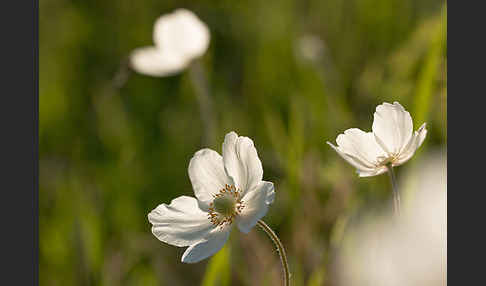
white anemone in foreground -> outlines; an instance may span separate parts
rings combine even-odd
[[[417,131],[413,131],[413,125],[411,115],[397,101],[392,104],[386,102],[376,107],[372,128],[372,132],[365,132],[357,128],[348,129],[338,136],[336,140],[338,147],[329,142],[327,142],[339,155],[356,168],[360,177],[365,177],[378,175],[387,171],[387,165],[394,167],[402,164],[409,160],[425,139],[427,132],[425,122]]]
[[[336,256],[336,280],[340,281],[339,285],[380,286],[442,286],[447,285],[447,160],[445,150],[438,150],[434,155],[421,158],[422,163],[417,165],[417,168],[409,169],[404,178],[400,183],[400,189],[404,190],[405,197],[404,212],[399,221],[387,211],[381,212],[372,211],[360,213],[360,220],[353,220],[347,225],[340,249]]]
[[[152,226],[152,233],[161,241],[179,247],[189,246],[183,254],[181,261],[187,263],[193,263],[198,262],[212,255],[221,249],[228,238],[233,225],[237,226],[241,232],[248,233],[267,212],[269,206],[274,200],[274,188],[273,183],[262,180],[263,174],[262,165],[252,140],[247,137],[238,136],[235,132],[231,132],[226,135],[222,148],[222,156],[210,149],[203,149],[195,153],[189,163],[188,172],[196,198],[187,196],[181,196],[171,201],[169,205],[162,203],[148,214],[148,219]]]
[[[201,56],[205,53],[209,45],[210,35],[208,27],[191,11],[184,9],[177,9],[172,13],[163,15],[157,19],[154,25],[153,39],[156,46],[150,46],[138,48],[133,51],[130,56],[130,63],[132,68],[136,71],[140,73],[152,76],[167,76],[180,72],[188,66],[192,60]]]

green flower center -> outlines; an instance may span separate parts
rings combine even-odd
[[[214,205],[214,210],[224,216],[226,216],[230,215],[235,211],[236,201],[235,197],[229,194],[225,194],[223,195],[218,197],[214,199],[213,203]]]
[[[209,205],[208,218],[214,225],[222,227],[226,224],[231,224],[236,216],[240,213],[244,206],[242,201],[240,197],[240,191],[236,189],[234,185],[226,185],[224,189],[220,190],[218,194],[214,195],[214,201]]]

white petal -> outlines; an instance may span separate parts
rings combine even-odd
[[[386,102],[376,107],[374,115],[374,119],[372,127],[373,133],[375,134],[377,143],[389,154],[399,154],[411,139],[413,131],[413,123],[410,114],[397,102],[390,104]]]
[[[155,76],[169,76],[178,73],[184,69],[189,63],[183,58],[179,56],[166,52],[164,53],[155,47],[143,47],[134,50],[130,56],[130,64],[133,69],[138,72],[146,75]]]
[[[381,148],[376,142],[373,133],[369,132],[368,133],[356,128],[346,129],[343,134],[338,135],[336,142],[337,142],[339,151],[347,155],[353,159],[357,164],[364,167],[359,169],[374,169],[377,164],[379,158],[385,156],[385,154]]]
[[[273,182],[272,184],[272,188],[271,191],[267,192],[266,204],[269,205],[273,203],[275,198],[275,191],[273,186]],[[270,182],[262,181],[262,183],[268,183]]]
[[[203,211],[198,207],[198,202],[194,197],[182,196],[171,201],[170,205],[162,204],[158,206],[148,214],[148,219],[152,226],[152,233],[160,240],[166,243],[180,247],[190,245],[206,237],[214,227],[207,217],[207,213]]]
[[[213,195],[217,194],[222,189],[224,189],[226,184],[231,185],[233,184],[232,180],[225,174],[223,163],[223,158],[216,151],[209,149],[203,149],[195,153],[195,154],[191,159],[189,164],[188,171],[189,175],[195,194],[199,201],[207,207],[213,199]]]
[[[237,188],[241,190],[243,195],[249,190],[254,189],[262,179],[263,175],[263,168],[252,140],[248,137],[238,136],[235,132],[229,132],[226,136],[222,147],[224,164],[225,169],[228,175],[233,178]]]
[[[378,145],[372,132],[365,132],[357,128],[350,128],[352,129],[345,130],[343,134],[338,136],[336,140],[340,148],[340,150],[349,155],[354,156],[359,159],[369,167],[373,168],[376,164],[378,162],[378,158],[385,156],[385,154],[381,147]]]
[[[326,143],[334,149],[340,156],[354,167],[356,168],[358,172],[371,172],[375,169],[371,168],[369,168],[363,163],[358,159],[352,156],[346,154],[340,151],[339,147],[336,146],[331,143],[332,142],[327,141]]]
[[[237,218],[237,225],[241,232],[248,233],[256,224],[268,211],[268,205],[273,202],[274,192],[274,185],[270,182],[262,181],[255,189],[248,192],[242,199],[244,206],[240,214]]]
[[[359,177],[369,177],[379,175],[384,173],[388,171],[387,170],[386,166],[381,166],[371,171],[358,171],[358,172]]]
[[[165,51],[176,52],[186,60],[189,61],[204,54],[208,47],[210,38],[209,28],[191,11],[184,9],[177,9],[172,13],[164,15],[158,18],[154,26],[154,33],[153,35],[155,44],[162,50]]]
[[[224,245],[228,239],[230,232],[230,226],[220,231],[213,231],[207,239],[197,243],[187,248],[182,257],[181,261],[185,263],[195,263],[207,258],[211,256],[221,249]]]
[[[402,164],[409,160],[413,155],[418,148],[420,147],[424,140],[427,134],[426,123],[425,123],[416,131],[415,131],[413,136],[410,141],[410,142],[402,152],[399,157],[393,164],[393,166],[397,166]]]

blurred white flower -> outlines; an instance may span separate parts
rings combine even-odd
[[[361,214],[362,222],[349,228],[338,256],[339,265],[338,270],[340,285],[385,286],[439,286],[446,285],[447,257],[447,248],[446,237],[447,227],[446,206],[447,182],[446,162],[444,156],[438,157],[427,157],[426,164],[421,164],[422,168],[410,173],[407,179],[401,187],[408,193],[414,194],[404,203],[404,215],[398,219],[386,213],[382,216],[372,216],[363,218],[367,214]],[[407,184],[410,180],[414,181],[413,186],[414,190],[407,188]]]
[[[313,61],[317,61],[323,56],[324,48],[324,44],[323,40],[319,37],[315,35],[310,34],[306,34],[298,39],[297,43],[297,47],[298,55],[299,56],[306,60]]]
[[[148,219],[152,226],[152,233],[160,240],[166,243],[180,247],[189,246],[184,253],[181,262],[192,263],[198,262],[212,255],[221,249],[228,238],[234,221],[241,232],[248,233],[267,212],[269,204],[273,203],[275,193],[273,183],[262,180],[263,172],[262,165],[252,140],[247,137],[239,137],[235,132],[231,132],[226,135],[222,148],[223,156],[210,149],[203,149],[195,153],[189,164],[188,171],[196,198],[185,196],[179,197],[171,201],[170,205],[161,204],[148,214]]]
[[[339,155],[356,168],[360,177],[365,177],[378,175],[387,171],[386,164],[391,164],[392,167],[400,165],[409,160],[422,143],[426,136],[427,132],[425,122],[415,133],[413,130],[413,125],[411,116],[397,101],[392,104],[386,102],[376,107],[372,128],[372,132],[365,132],[357,128],[348,129],[338,136],[336,140],[338,146],[334,146],[331,142],[327,142]]]
[[[138,48],[133,51],[130,56],[131,67],[138,72],[144,74],[154,76],[167,76],[180,72],[188,66],[194,59],[203,55],[206,51],[209,45],[210,35],[208,27],[191,11],[184,9],[177,9],[172,13],[164,15],[158,18],[154,25],[153,39],[156,46],[151,46]]]

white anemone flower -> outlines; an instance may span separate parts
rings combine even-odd
[[[184,9],[177,9],[172,13],[163,15],[157,19],[154,25],[153,39],[156,46],[150,46],[138,48],[133,51],[130,56],[131,65],[134,70],[140,73],[152,76],[169,76],[180,72],[186,68],[193,60],[203,55],[209,46],[210,34],[208,27],[191,11]]]
[[[387,164],[393,167],[401,165],[410,159],[423,142],[427,133],[425,122],[417,131],[413,131],[413,125],[411,115],[397,101],[392,104],[386,102],[376,107],[374,115],[374,120],[372,126],[372,132],[365,132],[357,128],[348,129],[338,136],[336,140],[338,147],[329,142],[327,142],[337,153],[349,163],[356,168],[360,177],[366,177],[378,175],[387,172]]]
[[[148,214],[148,219],[152,226],[152,232],[160,241],[179,247],[189,246],[183,254],[181,261],[185,263],[193,263],[198,262],[214,254],[221,249],[227,240],[234,222],[242,233],[248,233],[267,212],[269,204],[273,203],[275,193],[273,183],[262,180],[263,174],[262,165],[252,140],[247,137],[238,136],[235,132],[231,132],[226,135],[222,148],[222,156],[212,149],[203,149],[195,153],[189,163],[188,172],[196,198],[187,196],[181,196],[171,201],[170,205],[160,204]]]

